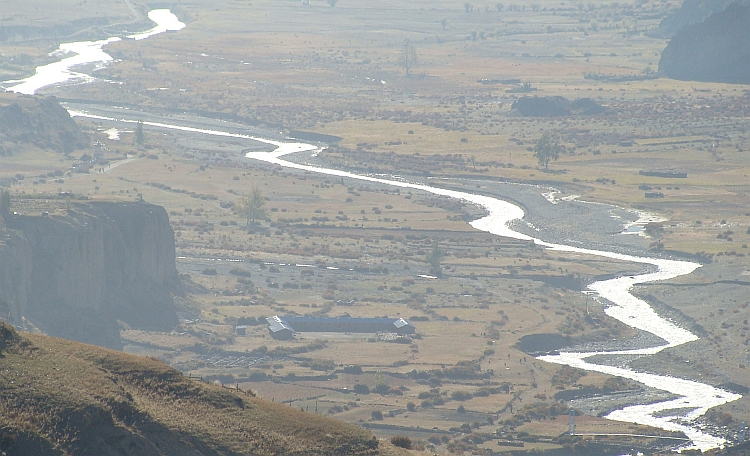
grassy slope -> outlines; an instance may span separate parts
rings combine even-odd
[[[134,455],[335,454],[392,454],[396,448],[378,449],[378,442],[370,433],[356,426],[254,398],[248,394],[191,380],[161,362],[55,338],[16,333],[2,322],[0,331],[0,449],[8,454],[130,454]]]

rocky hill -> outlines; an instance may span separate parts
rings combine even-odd
[[[26,150],[31,146],[41,149],[53,150],[65,154],[88,147],[89,143],[88,137],[83,133],[64,108],[59,105],[55,97],[28,96],[12,93],[6,93],[0,92],[0,156],[11,155]]]
[[[707,18],[713,14],[723,12],[731,3],[749,4],[749,0],[685,0],[681,7],[663,19],[654,34],[655,36],[663,38],[671,38],[684,27],[702,22]]]
[[[404,454],[392,446],[380,442],[367,431],[356,426],[284,405],[271,403],[255,397],[250,393],[207,384],[187,377],[157,360],[139,357],[66,340],[15,332],[10,326],[0,322],[0,451],[5,455],[89,455],[178,456],[219,455],[393,455]]]
[[[703,22],[685,27],[674,36],[663,52],[659,64],[659,72],[673,79],[712,82],[746,84],[750,83],[750,6],[736,3],[728,6],[724,11],[712,15]]]
[[[118,320],[134,328],[150,330],[170,330],[178,323],[171,295],[179,287],[175,263],[174,236],[165,210],[161,207],[144,203],[91,202],[83,204],[74,204],[66,212],[42,216],[5,216],[4,238],[0,243],[0,308],[0,312],[17,325],[30,325],[52,335],[120,349]]]

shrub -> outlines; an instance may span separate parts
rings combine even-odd
[[[248,271],[244,269],[238,268],[233,268],[228,272],[232,275],[242,277],[251,277],[251,273]]]
[[[361,367],[356,365],[349,365],[344,367],[343,372],[347,374],[353,374],[357,375],[358,374],[362,374],[363,372]],[[365,386],[367,385],[363,385],[361,386]]]
[[[393,445],[399,447],[407,449],[411,449],[412,447],[412,442],[410,438],[406,436],[393,436],[390,441]]]
[[[371,415],[372,419],[372,420],[376,420],[378,421],[383,420],[383,416],[382,412],[378,411],[373,411]]]
[[[474,396],[471,393],[463,391],[453,391],[451,395],[451,399],[458,401],[465,401],[470,399]]]
[[[380,384],[376,385],[373,390],[375,392],[379,394],[384,395],[389,394],[390,390],[389,386],[385,384]]]
[[[356,394],[369,394],[370,392],[369,388],[367,385],[361,384],[358,384],[354,385],[353,390]]]
[[[205,275],[216,276],[217,274],[217,270],[214,268],[207,268],[202,270],[202,274]]]
[[[342,406],[338,405],[333,405],[335,406],[330,407],[328,411],[328,414],[331,415],[338,413],[342,413],[344,410]]]

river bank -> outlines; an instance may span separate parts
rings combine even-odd
[[[103,50],[104,46],[122,40],[122,37],[114,36],[103,40],[62,43],[50,56],[60,58],[60,60],[36,68],[35,74],[25,79],[13,81],[3,81],[0,85],[8,91],[29,95],[33,95],[43,88],[57,84],[78,81],[88,82],[94,80],[94,77],[87,73],[73,71],[73,68],[93,64],[95,69],[115,60]],[[156,24],[153,28],[141,33],[127,35],[126,39],[140,40],[169,31],[178,31],[185,27],[184,23],[180,22],[175,15],[166,9],[158,9],[148,12],[149,19]]]
[[[738,399],[737,395],[702,384],[614,366],[595,364],[585,361],[592,356],[634,356],[653,355],[668,347],[678,346],[696,340],[697,336],[689,331],[659,317],[647,303],[632,296],[628,291],[637,284],[667,280],[692,273],[700,265],[688,262],[639,256],[643,247],[641,239],[630,237],[622,242],[612,242],[612,236],[617,236],[637,218],[623,210],[597,211],[584,203],[571,200],[555,204],[537,187],[516,186],[511,190],[501,183],[479,184],[479,190],[453,190],[453,182],[437,186],[378,177],[365,176],[338,170],[305,165],[286,160],[285,156],[294,153],[309,153],[319,150],[319,146],[211,129],[169,124],[162,121],[145,121],[148,127],[176,130],[192,134],[209,135],[267,144],[276,148],[273,152],[249,152],[246,157],[279,166],[384,185],[411,189],[461,200],[485,208],[487,215],[472,222],[472,227],[500,236],[531,242],[550,250],[574,255],[603,257],[635,265],[636,273],[593,283],[588,287],[605,301],[614,304],[606,310],[607,314],[630,326],[655,334],[667,343],[658,345],[647,345],[626,350],[581,352],[566,352],[539,358],[546,361],[629,378],[674,394],[688,394],[682,398],[654,404],[631,406],[612,413],[608,417],[685,432],[691,437],[696,448],[707,449],[721,445],[724,439],[706,434],[686,424],[675,424],[673,418],[695,419],[711,407]],[[63,52],[81,52],[77,55],[95,58],[91,61],[73,60],[41,72],[37,81],[30,80],[11,88],[33,93],[42,86],[70,80],[79,76],[69,71],[72,66],[99,61],[104,62],[112,60],[100,49],[111,40],[61,47]],[[522,201],[521,206],[489,196],[495,193],[515,193],[516,197],[510,199]],[[114,122],[115,118],[71,112],[75,115]],[[671,409],[691,412],[671,415],[655,414]],[[131,38],[150,36],[151,31]],[[527,213],[533,214],[531,219],[524,219]],[[136,123],[131,117],[127,122]]]

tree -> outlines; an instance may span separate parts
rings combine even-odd
[[[430,268],[429,273],[436,277],[442,277],[442,272],[441,263],[446,253],[439,246],[438,241],[433,241],[432,248],[431,252],[426,256],[426,261],[430,264]]]
[[[5,214],[10,212],[11,206],[11,195],[9,190],[2,190],[0,193],[0,214]]]
[[[258,187],[253,187],[249,196],[243,196],[243,198],[238,206],[238,213],[246,218],[248,227],[251,223],[255,224],[256,219],[267,219],[268,217],[267,211],[264,206],[266,201],[264,196]]]
[[[135,142],[139,147],[143,145],[145,142],[145,136],[143,128],[143,123],[140,119],[137,123],[135,131]]]
[[[385,377],[382,371],[378,370],[375,376],[374,381],[374,386],[373,390],[381,394],[387,394],[389,388],[386,381]]]
[[[557,160],[560,152],[560,146],[558,142],[545,132],[538,141],[534,149],[534,154],[540,165],[544,165],[545,169],[548,169],[548,163],[552,160]]]
[[[498,3],[495,5],[498,12],[502,12],[503,8],[504,10],[504,5],[502,3]]]
[[[473,4],[466,2],[464,5],[466,12],[468,13],[473,11]]]
[[[328,4],[332,7],[336,7],[335,6],[338,0],[327,0]]]
[[[405,39],[404,44],[402,49],[401,60],[401,66],[403,66],[407,75],[410,73],[410,69],[417,63],[417,54],[414,46],[409,39]]]
[[[444,32],[446,29],[447,23],[447,19],[442,19],[440,22],[440,23],[442,26]]]

